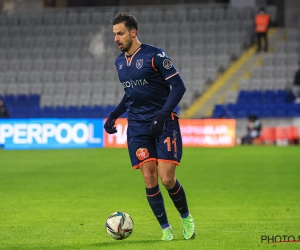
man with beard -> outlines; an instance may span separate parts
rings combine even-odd
[[[182,80],[172,62],[164,50],[150,45],[141,43],[137,37],[138,23],[135,17],[128,13],[116,15],[112,22],[115,41],[122,52],[117,58],[115,62],[120,82],[125,92],[124,97],[116,108],[109,116],[104,125],[106,132],[110,134],[116,133],[115,120],[127,111],[128,117],[128,124],[127,135],[128,149],[133,169],[141,169],[146,189],[146,194],[149,204],[163,231],[162,240],[168,241],[174,239],[173,230],[168,220],[163,199],[158,182],[158,175],[162,183],[167,190],[182,220],[184,239],[189,240],[195,238],[195,226],[193,218],[189,211],[184,189],[175,176],[176,167],[180,164],[182,153],[182,141],[178,118],[174,110],[180,101],[186,89]]]

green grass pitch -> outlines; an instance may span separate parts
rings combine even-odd
[[[177,177],[184,187],[186,192],[190,210],[195,220],[197,228],[197,235],[195,240],[186,241],[182,239],[181,223],[179,216],[165,190],[161,185],[169,218],[175,233],[175,240],[171,242],[161,242],[161,230],[148,205],[145,195],[145,190],[140,170],[131,170],[127,149],[80,149],[64,150],[0,151],[0,249],[61,250],[126,249],[147,249],[151,250],[172,249],[238,250],[247,249],[300,249],[300,242],[269,244],[261,241],[261,235],[277,236],[292,235],[298,238],[300,232],[300,148],[296,146],[285,147],[267,146],[247,146],[223,149],[185,148],[181,165],[177,170]],[[106,233],[104,224],[108,215],[117,210],[129,213],[135,222],[133,234],[127,240],[119,241],[111,239]]]

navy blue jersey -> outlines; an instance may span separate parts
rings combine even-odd
[[[151,123],[159,110],[161,110],[166,102],[170,92],[170,84],[166,81],[179,73],[178,72],[167,55],[162,49],[146,44],[142,44],[140,48],[138,48],[134,54],[129,57],[126,57],[125,53],[120,54],[117,58],[115,62],[120,82],[124,88],[126,95],[126,104],[128,117],[128,121],[132,122],[136,121],[141,122]]]

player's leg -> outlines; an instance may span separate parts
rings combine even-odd
[[[155,145],[153,142],[153,137],[149,135],[150,126],[130,126],[129,124],[127,132],[128,148],[133,169],[140,169],[142,173],[146,188],[146,195],[149,205],[163,230],[163,240],[171,240],[175,237],[173,237],[172,229],[169,225],[162,195],[158,183],[157,158],[156,150]]]
[[[188,208],[187,201],[184,189],[180,183],[175,176],[176,166],[179,165],[182,153],[182,141],[179,124],[177,118],[173,119],[166,122],[165,126],[164,133],[159,139],[156,144],[157,148],[158,165],[158,169],[159,175],[163,185],[165,186],[168,192],[170,197],[181,216],[183,225],[183,233],[185,239],[189,239],[194,238],[195,234],[195,227],[193,219],[189,212]]]
[[[172,163],[163,162],[159,162],[158,167],[160,176],[162,183],[166,188],[168,192],[170,197],[172,200],[182,219],[183,229],[183,235],[185,239],[193,239],[195,236],[195,226],[193,218],[189,211],[185,192],[183,187],[180,183],[175,177],[175,173],[176,165]]]
[[[165,208],[163,197],[161,193],[160,188],[158,184],[158,177],[157,166],[156,161],[149,161],[140,166],[140,167],[146,187],[146,194],[148,202],[154,214],[162,228],[163,232],[163,235],[162,240],[173,240],[174,238],[172,227],[169,224]]]

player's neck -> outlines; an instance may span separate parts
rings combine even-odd
[[[137,39],[136,41],[134,41],[130,49],[126,52],[125,51],[126,56],[130,56],[131,55],[141,46],[141,41],[140,43]]]

